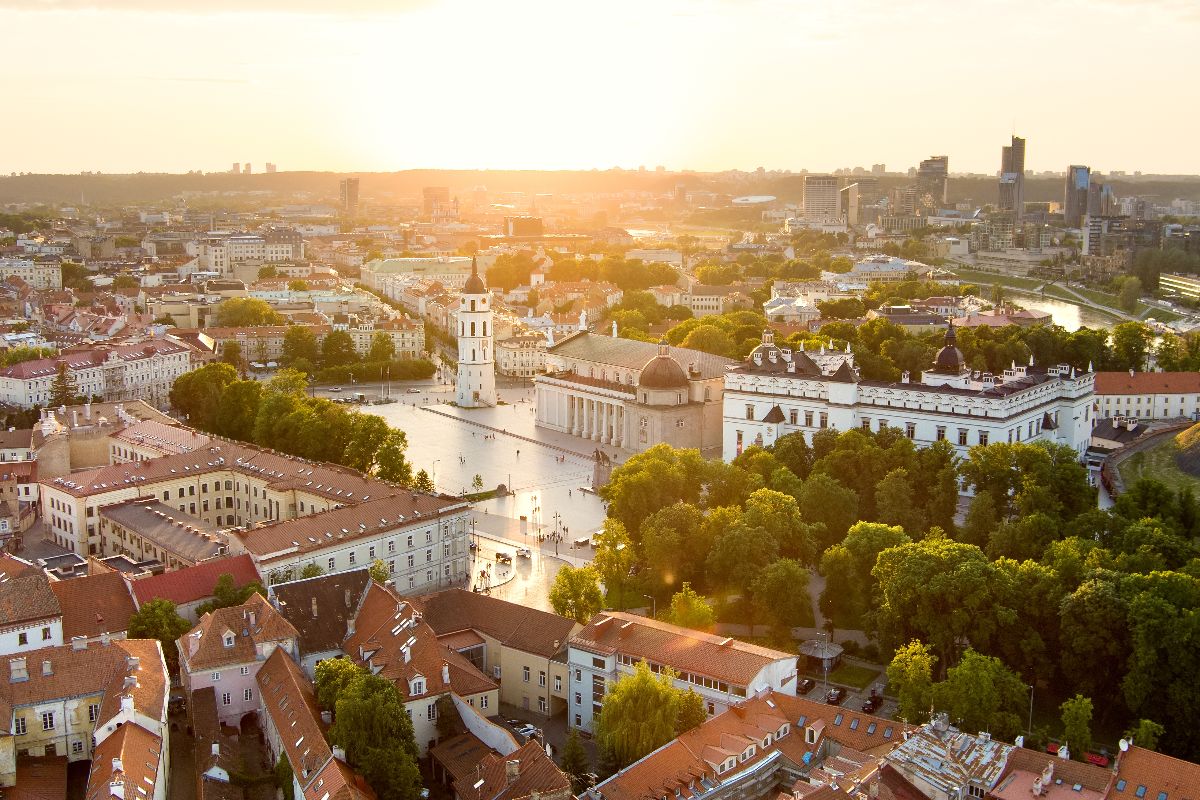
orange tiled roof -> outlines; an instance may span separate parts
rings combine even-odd
[[[442,637],[468,629],[479,630],[509,646],[522,651],[548,658],[554,655],[566,642],[573,630],[580,627],[576,622],[552,613],[457,588],[451,588],[419,598],[416,602],[421,608],[426,622]]]
[[[1130,750],[1119,755],[1115,784],[1108,796],[1110,800],[1156,800],[1162,795],[1168,800],[1197,800],[1200,796],[1200,765],[1139,747],[1133,746]]]
[[[260,594],[254,593],[242,605],[218,609],[205,614],[194,628],[177,641],[181,667],[189,672],[203,671],[223,666],[248,663],[257,660],[260,646],[275,642],[285,649],[299,636],[297,630]],[[226,645],[226,638],[232,634],[232,645]]]
[[[63,634],[65,641],[78,636],[94,638],[104,633],[122,634],[127,630],[130,619],[137,611],[128,585],[120,572],[108,572],[56,581],[49,585],[58,599],[63,610]]]
[[[1186,372],[1136,372],[1131,375],[1127,372],[1096,372],[1095,377],[1095,391],[1096,395],[1157,394],[1200,394],[1200,372],[1188,371]]]
[[[777,661],[790,659],[795,663],[795,655],[739,641],[732,638],[709,634],[624,612],[606,611],[597,615],[571,639],[571,646],[591,652],[606,655],[618,652],[633,657],[669,666],[677,671],[697,673],[739,686],[745,687],[768,665]]]
[[[492,753],[484,757],[480,765],[481,778],[485,784],[477,790],[477,796],[491,798],[495,800],[518,800],[537,794],[549,794],[571,789],[570,780],[557,766],[537,741],[530,741],[508,756]],[[518,775],[510,782],[507,777],[507,762],[518,762]],[[455,787],[460,797],[468,796],[468,787]]]
[[[332,757],[332,751],[325,738],[313,685],[284,651],[277,648],[258,671],[256,679],[260,689],[260,698],[267,714],[271,717],[293,770],[302,787],[307,786],[315,777],[317,773]]]
[[[390,589],[371,582],[355,622],[355,630],[346,640],[343,650],[358,661],[371,664],[374,672],[398,684],[406,701],[424,697],[435,697],[451,691],[463,697],[497,689],[497,684],[482,674],[468,659],[439,642],[433,629],[421,620],[416,608]],[[414,695],[409,692],[411,680],[419,676],[425,678],[425,691]],[[449,686],[443,679],[443,666],[450,677]]]
[[[113,780],[123,782],[125,798],[139,798],[154,797],[156,784],[160,777],[157,772],[163,742],[159,736],[135,724],[126,724],[119,728],[95,748],[86,793],[87,800],[107,800],[114,795],[109,793]]]

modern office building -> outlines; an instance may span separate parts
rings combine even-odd
[[[1081,226],[1084,216],[1088,212],[1091,167],[1080,165],[1072,165],[1068,168],[1064,191],[1064,220],[1067,227],[1072,228],[1077,228]]]
[[[805,220],[823,220],[840,221],[842,215],[839,200],[840,180],[837,176],[829,175],[804,175],[804,196],[803,203]]]
[[[1002,161],[999,188],[999,210],[1012,212],[1018,219],[1023,211],[1024,191],[1025,155],[1026,140],[1013,135],[1011,144],[1002,148]]]
[[[948,156],[933,156],[920,162],[917,174],[917,182],[918,190],[922,197],[929,194],[935,204],[945,205],[947,201],[948,175]]]
[[[846,224],[850,226],[857,225],[859,220],[859,206],[860,200],[858,183],[855,183],[840,189],[840,205],[845,217]]]
[[[353,217],[357,215],[359,202],[359,178],[346,178],[339,181],[340,204],[344,215],[348,217]]]

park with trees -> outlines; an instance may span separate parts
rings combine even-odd
[[[308,381],[304,373],[284,368],[266,382],[239,379],[237,372],[229,363],[217,362],[180,376],[174,383],[170,397],[172,405],[187,417],[188,423],[205,432],[250,443],[311,460],[338,464],[394,483],[419,489],[431,484],[426,476],[414,474],[406,458],[407,440],[403,431],[389,427],[381,417],[360,413],[326,399],[308,396]]]
[[[768,448],[751,447],[729,464],[661,444],[627,459],[601,491],[609,510],[592,565],[562,584],[578,620],[594,609],[642,605],[641,595],[653,596],[659,618],[703,630],[724,622],[769,625],[771,643],[795,651],[790,628],[814,624],[808,583],[814,571],[825,577],[818,604],[833,628],[862,630],[870,641],[861,654],[887,665],[889,688],[909,722],[924,722],[932,705],[973,730],[990,730],[1006,739],[1024,731],[1029,742],[1065,735],[1078,758],[1085,752],[1079,732],[1094,727],[1109,744],[1124,732],[1140,730],[1174,756],[1200,757],[1200,735],[1190,723],[1200,711],[1190,675],[1199,664],[1191,642],[1200,613],[1200,508],[1193,493],[1144,478],[1131,485],[1110,510],[1097,509],[1096,492],[1072,449],[1044,442],[978,445],[962,459],[944,442],[920,450],[897,429],[878,432],[821,430],[810,441],[791,433]],[[1032,691],[1041,711],[1028,732]],[[958,512],[960,486],[970,493],[965,514]]]

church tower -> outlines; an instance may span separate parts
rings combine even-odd
[[[456,401],[460,407],[491,407],[497,404],[493,342],[494,331],[492,323],[491,296],[477,270],[477,263],[473,256],[471,274],[464,286],[457,318],[458,322],[458,363]]]

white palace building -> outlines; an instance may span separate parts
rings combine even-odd
[[[969,370],[957,346],[952,326],[932,366],[914,383],[905,372],[900,383],[861,380],[852,353],[823,348],[818,352],[792,351],[775,345],[770,331],[744,362],[726,371],[723,401],[723,458],[729,462],[751,445],[770,446],[780,437],[801,430],[810,442],[813,433],[821,429],[876,431],[888,426],[899,428],[920,447],[941,439],[950,441],[962,457],[971,446],[999,442],[1049,441],[1068,445],[1083,457],[1090,438],[1095,375],[1093,371],[1078,372],[1069,366],[1014,365],[1000,375]]]

